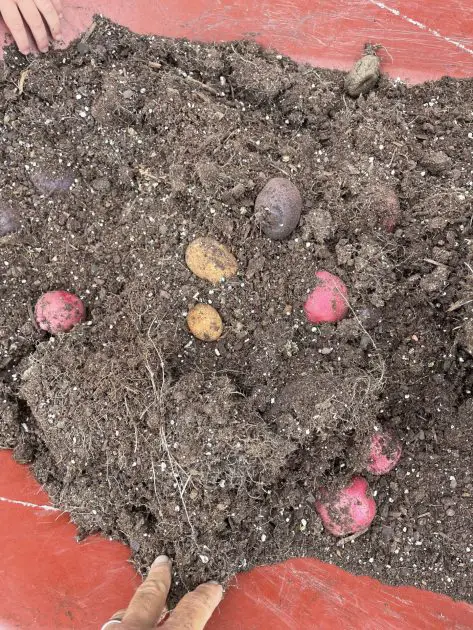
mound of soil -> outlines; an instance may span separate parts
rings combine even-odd
[[[9,50],[0,94],[2,186],[1,201],[1,447],[13,447],[18,460],[30,463],[56,505],[69,512],[84,534],[97,530],[130,544],[138,569],[145,571],[156,554],[166,552],[174,559],[176,595],[206,579],[225,580],[239,569],[309,554],[396,584],[412,584],[470,599],[472,476],[471,472],[473,251],[471,138],[473,81],[444,80],[411,88],[382,78],[377,90],[354,101],[343,93],[344,73],[302,66],[251,43],[208,45],[136,35],[100,19],[94,32],[69,49],[30,62]],[[371,529],[356,540],[341,543],[323,532],[313,507],[319,486],[341,484],[364,468],[368,438],[378,423],[394,429],[404,440],[404,456],[395,471],[382,478],[369,477],[379,510]],[[288,176],[300,189],[305,205],[300,225],[289,240],[277,242],[264,237],[254,217],[254,199],[270,177]],[[59,288],[77,292],[88,307],[87,321],[68,334],[49,338],[35,329],[31,308],[42,292]],[[349,287],[350,316],[338,325],[310,326],[301,307],[321,267],[339,275]],[[197,236],[210,236],[227,245],[239,261],[239,276],[215,287],[193,275],[185,265],[185,247]],[[212,304],[224,319],[225,333],[217,343],[198,342],[187,331],[185,315],[198,301]]]

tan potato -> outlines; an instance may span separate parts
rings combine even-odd
[[[194,240],[187,248],[185,256],[186,263],[189,269],[198,277],[207,280],[213,284],[217,284],[221,281],[236,275],[238,268],[237,260],[226,247],[214,239],[207,237],[202,237]]]
[[[223,325],[222,320],[216,309],[209,305],[200,303],[193,307],[187,316],[187,321],[190,332],[197,338],[203,341],[217,341],[221,336],[223,332]]]

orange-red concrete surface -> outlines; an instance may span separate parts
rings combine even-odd
[[[130,551],[123,545],[93,535],[79,544],[76,539],[76,529],[65,514],[52,507],[46,494],[33,479],[27,467],[15,463],[9,451],[0,451],[0,570],[2,590],[0,601],[0,630],[39,630],[96,630],[111,615],[126,604],[140,580],[128,562]],[[208,630],[328,630],[339,628],[346,630],[463,630],[473,627],[473,607],[463,603],[456,603],[447,597],[408,587],[399,588],[389,587],[367,577],[355,577],[335,567],[313,559],[298,559],[279,565],[259,568],[249,573],[238,576],[208,626]]]
[[[70,40],[88,27],[94,13],[102,13],[138,32],[191,38],[205,41],[253,38],[299,60],[334,68],[348,68],[360,53],[365,42],[380,43],[387,49],[381,52],[384,61],[384,70],[392,76],[414,81],[439,78],[444,75],[468,77],[473,75],[473,0],[261,0],[257,2],[246,0],[86,0],[63,0],[65,5],[65,38]]]

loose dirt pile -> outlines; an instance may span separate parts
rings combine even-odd
[[[344,94],[344,73],[305,67],[248,42],[211,46],[158,38],[140,38],[101,19],[89,40],[30,63],[9,51],[0,94],[3,232],[14,231],[1,238],[1,447],[14,447],[18,460],[29,462],[57,506],[69,511],[83,534],[98,530],[130,544],[138,569],[145,570],[157,553],[166,552],[175,560],[176,594],[206,579],[224,580],[237,570],[294,556],[312,555],[393,583],[414,584],[470,599],[472,465],[471,460],[473,305],[472,155],[473,81],[444,80],[411,88],[382,78],[376,91],[355,101]],[[394,473],[371,480],[379,510],[370,532],[344,546],[322,531],[313,506],[319,486],[341,483],[363,468],[368,438],[377,422],[394,429],[404,440],[404,456]],[[266,239],[254,218],[254,200],[270,177],[288,177],[299,187],[304,204],[300,225],[288,241]],[[67,289],[80,294],[88,309],[87,322],[66,335],[48,339],[32,325],[32,307],[43,291]],[[307,323],[301,307],[320,267],[339,275],[349,287],[350,317],[339,324],[314,327]],[[216,287],[194,276],[185,265],[185,248],[197,236],[210,236],[227,245],[238,260],[239,275]],[[199,342],[188,333],[185,316],[198,301],[212,304],[222,316],[225,332],[217,343]]]

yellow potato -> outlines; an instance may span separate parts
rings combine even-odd
[[[192,308],[187,317],[187,322],[191,333],[197,338],[203,341],[217,341],[221,336],[223,332],[223,325],[221,317],[215,308],[207,304],[198,304]]]
[[[186,263],[189,269],[198,277],[207,280],[213,284],[217,284],[223,280],[236,275],[238,268],[237,260],[226,247],[214,239],[207,237],[201,237],[193,241],[187,248],[185,256]]]

